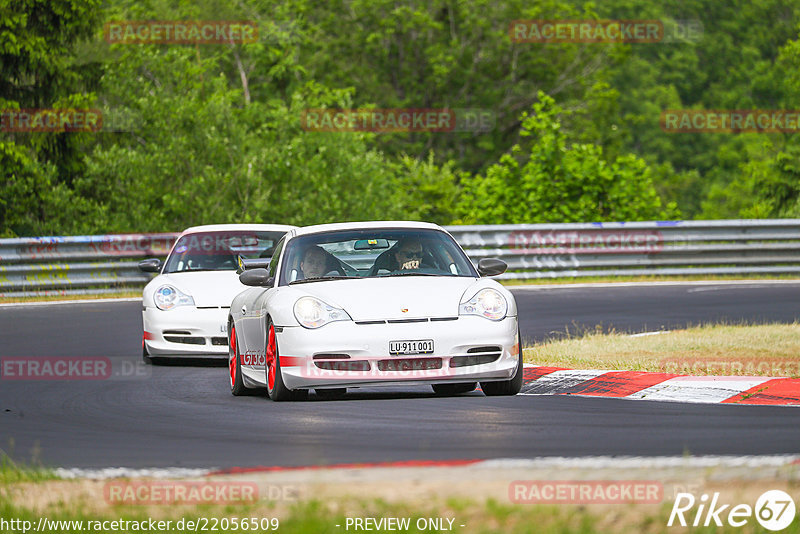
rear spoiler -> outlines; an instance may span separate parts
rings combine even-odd
[[[247,270],[251,270],[259,268],[268,268],[271,260],[271,258],[258,258],[246,259],[239,255],[238,260],[237,274],[240,274]]]

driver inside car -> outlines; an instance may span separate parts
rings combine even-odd
[[[307,248],[304,253],[300,265],[300,270],[303,279],[315,278],[323,276],[329,270],[326,268],[328,260],[327,253],[319,246],[314,245]]]
[[[397,270],[409,270],[418,269],[421,267],[423,255],[423,248],[420,240],[412,239],[403,240],[398,243],[397,250],[394,255],[397,263]]]

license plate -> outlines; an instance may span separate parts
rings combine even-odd
[[[394,355],[431,354],[434,350],[433,340],[427,339],[429,340],[412,340],[390,341],[389,344],[389,354]]]

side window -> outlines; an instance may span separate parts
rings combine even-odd
[[[285,238],[281,238],[281,239],[274,249],[272,257],[270,261],[269,268],[269,277],[277,277],[277,269],[280,258],[285,240]]]

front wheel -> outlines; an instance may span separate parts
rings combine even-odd
[[[481,388],[487,396],[497,396],[516,395],[521,390],[523,378],[523,363],[522,340],[518,328],[517,342],[518,340],[518,362],[515,374],[512,379],[503,381],[481,382]]]
[[[238,345],[235,327],[231,323],[230,327],[229,346],[229,370],[230,386],[232,395],[237,396],[244,395],[247,391],[243,383],[241,368],[241,358],[238,352]]]
[[[308,394],[308,390],[301,390],[297,392],[293,392],[286,387],[283,381],[280,365],[280,355],[274,326],[270,318],[267,325],[267,335],[265,371],[268,395],[274,401],[298,400]]]

